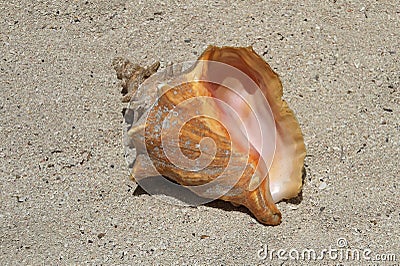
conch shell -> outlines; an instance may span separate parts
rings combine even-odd
[[[305,145],[299,125],[293,113],[282,97],[283,90],[278,76],[271,68],[251,47],[243,48],[209,46],[192,66],[184,70],[184,66],[168,66],[164,72],[158,72],[147,79],[139,86],[132,87],[133,79],[138,76],[131,71],[127,71],[132,65],[129,61],[118,58],[113,62],[119,78],[123,81],[125,91],[131,91],[132,96],[125,114],[125,133],[124,143],[129,164],[132,169],[131,176],[142,186],[147,177],[157,176],[166,178],[157,179],[171,184],[188,188],[192,195],[185,198],[190,204],[203,203],[197,199],[206,199],[210,201],[217,198],[247,207],[262,224],[275,225],[281,223],[281,214],[275,203],[284,199],[288,199],[298,196],[302,186],[302,177],[305,154]]]

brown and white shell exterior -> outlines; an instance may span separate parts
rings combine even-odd
[[[185,187],[202,198],[213,199],[217,198],[247,207],[262,224],[275,225],[281,223],[281,214],[275,203],[284,199],[289,199],[297,196],[301,190],[304,160],[306,152],[303,138],[297,119],[282,97],[283,90],[278,76],[264,60],[250,47],[221,47],[209,46],[190,68],[171,66],[165,71],[156,73],[135,88],[125,114],[125,134],[124,143],[128,160],[132,169],[131,175],[141,186],[141,180],[154,176],[163,176]],[[134,75],[121,75],[125,68],[121,65],[115,68],[126,85]]]

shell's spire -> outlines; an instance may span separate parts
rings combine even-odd
[[[282,86],[278,76],[264,60],[250,47],[221,47],[209,46],[198,59],[188,69],[184,64],[171,66],[164,72],[150,73],[156,71],[159,65],[155,63],[148,68],[142,68],[122,59],[115,59],[114,64],[118,77],[123,83],[124,102],[129,98],[130,103],[125,113],[124,142],[127,160],[132,170],[132,176],[147,192],[152,193],[152,188],[139,181],[155,175],[163,176],[170,180],[172,190],[178,185],[187,187],[194,197],[186,197],[189,204],[200,204],[217,198],[247,207],[262,224],[276,225],[281,222],[281,214],[274,203],[284,199],[288,199],[298,196],[302,186],[302,171],[306,152],[301,130],[293,112],[282,98]]]

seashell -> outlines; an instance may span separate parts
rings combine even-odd
[[[306,151],[301,131],[293,112],[282,98],[283,90],[278,76],[264,60],[250,47],[221,47],[209,46],[196,61],[167,67],[165,71],[155,73],[159,65],[156,63],[148,68],[141,68],[121,58],[115,59],[113,64],[117,72],[117,77],[122,80],[124,99],[130,99],[124,118],[124,142],[126,157],[131,169],[131,177],[148,192],[164,184],[169,184],[172,190],[176,190],[178,198],[184,194],[177,187],[187,188],[189,192],[183,198],[187,204],[200,204],[218,198],[236,205],[245,205],[262,224],[275,225],[281,223],[281,214],[275,203],[285,199],[296,197],[301,190],[304,159]],[[159,177],[149,186],[146,181],[155,176]]]

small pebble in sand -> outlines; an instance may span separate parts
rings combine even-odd
[[[327,183],[325,182],[321,182],[320,186],[319,184],[319,189],[322,190],[323,190],[327,187]]]

